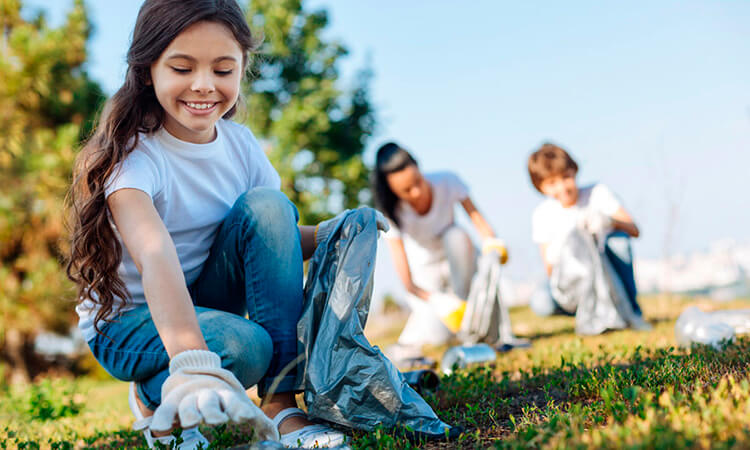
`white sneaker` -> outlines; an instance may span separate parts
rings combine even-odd
[[[143,430],[146,441],[149,448],[154,448],[155,442],[159,442],[169,448],[176,441],[175,437],[171,435],[159,437],[152,436],[149,426],[153,417],[144,417],[139,408],[136,397],[136,390],[135,383],[131,382],[129,388],[129,404],[131,411],[136,419],[133,425],[134,430]],[[181,434],[182,442],[173,448],[177,450],[187,450],[208,449],[209,445],[209,441],[200,433],[197,426],[183,429]]]
[[[280,442],[284,447],[303,448],[328,448],[341,446],[346,443],[348,439],[346,435],[323,424],[312,424],[292,432],[280,435]],[[274,424],[277,428],[286,419],[293,416],[300,416],[307,417],[307,414],[302,410],[298,408],[286,408],[278,413],[272,420]]]

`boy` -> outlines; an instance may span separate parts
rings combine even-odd
[[[577,164],[564,149],[550,143],[545,143],[528,158],[528,169],[532,184],[541,193],[547,197],[534,211],[532,219],[532,238],[540,247],[547,275],[551,277],[560,261],[561,251],[567,237],[576,228],[592,234],[603,246],[604,253],[622,283],[634,313],[640,317],[641,311],[636,301],[637,294],[634,277],[632,255],[629,239],[639,237],[639,230],[628,213],[609,189],[603,183],[580,187],[576,184]],[[556,314],[574,314],[572,310],[563,310],[552,294],[549,284],[533,294],[529,305],[535,313],[541,316]]]

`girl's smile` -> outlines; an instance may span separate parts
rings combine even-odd
[[[208,115],[212,113],[216,108],[219,102],[199,102],[181,101],[185,106],[186,109],[193,114],[200,115]]]
[[[203,21],[198,22],[187,28],[175,38],[151,67],[151,80],[157,99],[165,112],[164,127],[169,133],[181,140],[194,143],[207,143],[215,138],[215,123],[234,106],[239,95],[240,83],[242,77],[243,57],[242,49],[230,30],[224,24]]]

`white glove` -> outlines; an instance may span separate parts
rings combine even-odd
[[[504,240],[497,238],[491,237],[493,238],[485,238],[482,242],[482,254],[486,254],[492,251],[497,252],[501,264],[506,264],[508,260],[508,251]]]
[[[315,246],[317,247],[322,242],[326,241],[330,235],[331,232],[340,219],[343,213],[342,213],[332,218],[321,222],[316,227],[314,234]],[[388,222],[379,211],[376,211],[376,225],[378,230],[387,231],[389,228]]]
[[[598,237],[603,237],[612,229],[612,218],[605,214],[595,211],[586,211],[582,216],[579,222],[579,227]]]
[[[278,441],[279,437],[278,431],[269,418],[248,398],[244,388],[231,371],[222,368],[220,357],[215,353],[205,350],[186,350],[171,358],[169,368],[170,374],[162,386],[162,402],[154,413],[150,428],[155,431],[169,431],[179,414],[180,425],[184,428],[192,427],[202,422],[212,425],[224,423],[230,420],[237,422],[250,422],[261,440],[271,440]]]

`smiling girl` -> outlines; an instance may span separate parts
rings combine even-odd
[[[280,179],[250,130],[230,120],[237,108],[241,82],[255,43],[236,0],[147,0],[140,9],[127,57],[128,67],[125,82],[106,104],[95,133],[78,157],[71,194],[73,222],[72,248],[68,272],[79,288],[79,326],[97,360],[116,378],[131,382],[130,406],[151,448],[156,440],[168,445],[175,438],[168,434],[175,424],[183,427],[181,449],[207,444],[196,425],[248,420],[263,439],[280,439],[285,445],[322,446],[341,444],[345,436],[322,425],[312,424],[296,405],[293,389],[297,351],[296,327],[303,303],[303,257],[310,257],[315,247],[314,227],[297,226],[297,208],[279,191]],[[256,384],[263,401],[262,411],[251,402],[244,390]]]

